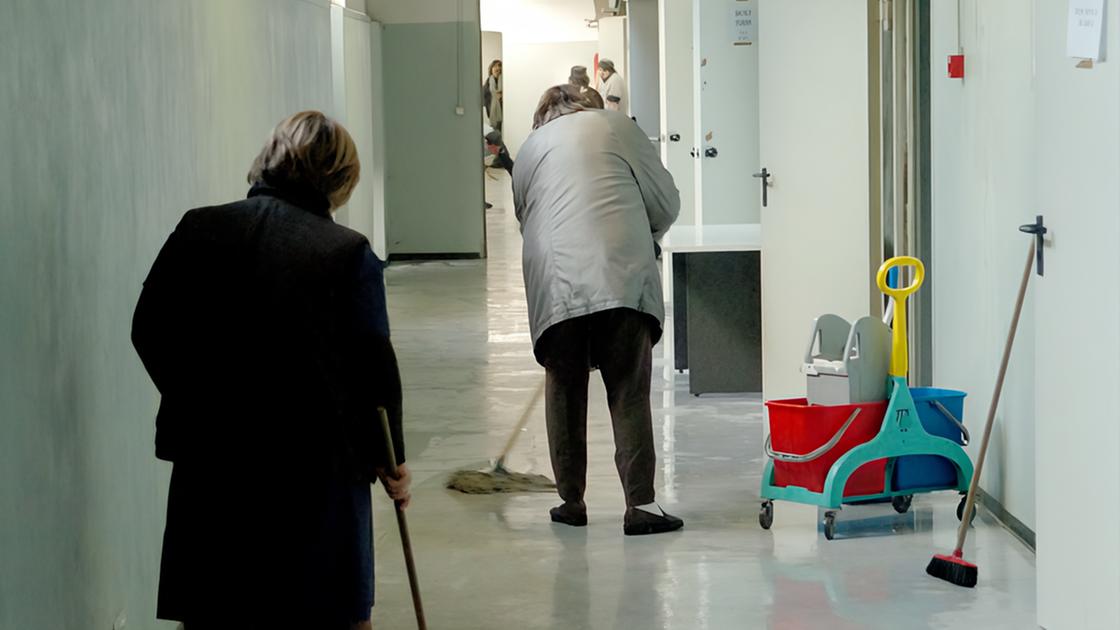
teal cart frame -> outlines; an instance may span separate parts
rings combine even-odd
[[[871,440],[853,448],[843,455],[832,466],[820,493],[800,487],[774,485],[774,460],[806,461],[821,455],[835,445],[854,419],[855,413],[826,445],[808,455],[792,455],[773,452],[767,441],[768,459],[763,472],[760,496],[764,499],[759,517],[760,525],[769,530],[773,519],[773,501],[780,500],[819,506],[827,510],[823,523],[826,538],[832,541],[835,531],[835,511],[846,505],[890,500],[897,512],[907,512],[914,494],[951,490],[966,492],[973,476],[973,464],[962,446],[954,441],[928,433],[921,424],[916,406],[904,377],[891,376],[889,386],[891,392],[888,406],[879,433]],[[957,484],[950,486],[897,490],[892,489],[896,458],[914,455],[932,455],[942,457],[954,464],[957,472]],[[843,493],[850,476],[861,466],[882,459],[887,459],[883,493],[845,497]],[[963,514],[958,505],[958,519]],[[955,422],[964,429],[958,420],[949,416]]]

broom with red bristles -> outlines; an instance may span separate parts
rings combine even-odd
[[[956,547],[951,555],[935,555],[927,567],[926,572],[930,575],[963,587],[976,587],[978,576],[978,566],[963,559],[963,548],[975,505],[976,495],[1002,388],[1035,256],[1035,240],[1032,239],[1028,257],[1021,281],[1013,316],[1006,342],[997,379],[987,415],[986,424],[974,473],[970,485],[958,532]]]

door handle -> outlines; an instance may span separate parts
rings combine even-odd
[[[1037,215],[1034,223],[1020,226],[1019,231],[1034,235],[1036,239],[1036,272],[1038,276],[1043,276],[1044,272],[1044,237],[1048,232],[1048,228],[1044,226],[1043,215]]]
[[[714,147],[708,147],[704,152],[705,157],[712,158],[716,158],[718,155],[718,150]]]
[[[669,140],[672,142],[679,142],[681,139],[681,135],[678,133],[674,133],[669,135]]]
[[[761,171],[752,175],[755,178],[762,179],[762,206],[767,208],[768,202],[768,189],[770,186],[769,179],[772,175],[765,166]]]

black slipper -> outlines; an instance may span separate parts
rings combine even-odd
[[[677,517],[668,514],[658,507],[662,514],[657,515],[632,507],[626,510],[624,518],[624,533],[631,536],[663,533],[678,530],[683,527],[683,520]]]
[[[579,503],[565,503],[550,509],[550,515],[553,522],[560,523],[575,527],[579,527],[586,526],[588,522],[585,505],[581,502]]]

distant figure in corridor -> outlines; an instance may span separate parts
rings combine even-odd
[[[489,125],[493,130],[501,131],[504,119],[503,102],[503,77],[502,72],[503,66],[501,60],[494,59],[488,67],[488,73],[483,85],[483,103]]]
[[[514,163],[499,131],[492,131],[485,135],[486,150],[495,157],[492,164],[493,167],[505,169],[511,176],[513,171]]]
[[[604,109],[604,102],[599,92],[590,86],[590,79],[586,66],[571,66],[568,85],[578,89],[578,92],[588,108]]]
[[[556,86],[546,91],[534,116],[534,130],[522,145],[513,175],[515,209],[524,239],[523,269],[535,357],[546,369],[546,416],[552,464],[562,504],[550,510],[552,521],[574,526],[586,525],[587,411],[589,369],[598,368],[605,382],[616,444],[615,460],[625,493],[624,532],[629,535],[650,534],[680,529],[684,521],[665,513],[654,499],[655,462],[650,396],[652,349],[661,336],[664,311],[661,284],[653,247],[678,217],[680,199],[672,178],[639,126],[619,112],[588,109],[574,86]]]
[[[614,62],[608,59],[600,59],[599,64],[599,76],[602,82],[600,91],[605,103],[606,109],[618,111],[628,115],[628,104],[626,94],[626,84],[622,76],[618,74]]]
[[[163,246],[145,282],[133,320],[132,342],[162,397],[156,421],[155,456],[172,463],[158,600],[158,618],[184,622],[186,630],[217,628],[368,628],[373,597],[373,555],[370,483],[380,479],[390,497],[406,506],[411,497],[409,469],[402,464],[398,478],[388,477],[377,406],[388,409],[397,457],[404,462],[400,377],[389,333],[382,265],[364,236],[333,222],[333,211],[346,203],[359,178],[360,165],[352,138],[340,124],[311,110],[293,115],[277,125],[250,169],[248,199],[187,212]]]

